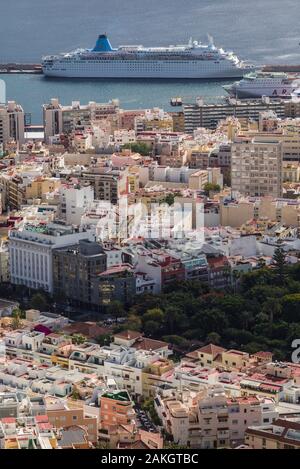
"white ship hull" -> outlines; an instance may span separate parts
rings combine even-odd
[[[181,70],[162,70],[158,71],[144,70],[137,71],[121,70],[107,70],[103,69],[89,70],[64,70],[43,68],[44,75],[50,77],[77,78],[169,78],[167,79],[177,78],[188,79],[186,78],[212,79],[240,78],[249,71],[248,69],[218,70],[187,70],[189,69]]]
[[[261,98],[262,96],[273,97],[279,97],[283,98],[285,97],[289,97],[296,87],[286,87],[284,88],[266,88],[244,89],[233,89],[229,92],[232,97],[243,98]]]
[[[251,69],[246,68],[240,69],[237,68],[223,69],[208,67],[195,68],[185,63],[180,67],[171,67],[167,63],[168,67],[160,66],[158,70],[154,65],[153,69],[149,69],[131,70],[127,63],[125,67],[99,67],[92,69],[83,68],[81,69],[66,68],[62,69],[55,67],[50,69],[46,67],[43,68],[43,72],[45,76],[53,77],[76,78],[138,78],[179,79],[221,79],[240,78]]]
[[[291,96],[291,95],[299,85],[299,78],[295,76],[289,76],[284,73],[272,73],[258,72],[247,75],[239,82],[224,86],[226,90],[231,96],[239,98],[260,98],[263,96],[275,98],[286,98]]]

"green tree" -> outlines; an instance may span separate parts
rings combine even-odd
[[[154,309],[150,309],[144,314],[143,319],[143,321],[147,322],[148,321],[156,321],[160,323],[162,323],[164,319],[164,312],[159,308],[152,308]]]
[[[110,334],[104,334],[99,336],[95,339],[98,345],[99,344],[101,346],[109,345],[112,341],[112,338]]]
[[[49,308],[49,306],[47,300],[44,295],[41,294],[41,293],[37,293],[33,295],[30,302],[31,308],[44,312],[48,310]]]
[[[206,340],[209,343],[211,343],[216,345],[220,343],[221,339],[221,335],[215,332],[212,332],[207,335]]]
[[[109,316],[114,318],[117,325],[119,318],[124,316],[125,314],[125,310],[121,302],[117,300],[113,300],[106,308],[106,311]]]
[[[128,330],[139,331],[142,329],[142,322],[141,317],[140,317],[137,315],[132,313],[130,314],[129,314],[128,318],[125,324],[124,325],[124,330]]]
[[[284,284],[285,282],[286,272],[286,255],[283,250],[281,246],[278,246],[275,251],[273,257],[273,261],[276,267],[276,272],[278,281],[280,285]]]
[[[19,308],[15,308],[12,312],[12,326],[13,330],[14,330],[18,329],[21,325],[21,316],[22,314],[20,309]]]
[[[210,192],[220,192],[221,189],[219,185],[217,184],[210,183],[206,183],[204,186],[204,190],[206,195],[208,196]]]
[[[164,199],[161,203],[165,203],[170,206],[174,205],[176,195],[177,196],[181,194],[178,192],[174,193],[168,193]]]
[[[280,316],[281,312],[281,305],[278,301],[277,298],[267,298],[267,299],[264,303],[262,309],[262,313],[268,314],[270,323],[273,324],[274,318],[274,317],[278,318]]]
[[[73,400],[80,400],[80,395],[77,389],[75,388],[73,388],[73,390],[70,396]]]
[[[143,328],[146,335],[150,337],[158,337],[161,327],[161,325],[155,321],[151,320],[144,322],[144,328]]]
[[[145,143],[141,142],[134,142],[136,143],[131,143],[125,144],[121,147],[124,149],[128,149],[132,151],[130,152],[137,153],[138,153],[143,156],[147,156],[151,154],[151,147]]]
[[[282,313],[283,319],[287,321],[288,322],[299,322],[300,320],[300,294],[296,292],[296,294],[285,295],[282,300]]]
[[[187,319],[186,317],[179,308],[173,305],[170,305],[166,307],[164,317],[167,330],[171,335],[175,333],[176,330],[181,329],[182,322],[182,320],[185,324]]]
[[[86,343],[86,338],[81,334],[74,334],[72,337],[72,343],[76,345],[80,345],[84,343],[85,341]]]
[[[166,336],[162,336],[164,337],[162,338],[164,341],[176,346],[184,351],[189,350],[190,343],[191,342],[186,339],[180,336],[174,335],[170,335]]]

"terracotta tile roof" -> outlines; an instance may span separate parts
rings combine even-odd
[[[226,352],[226,349],[223,348],[215,345],[213,344],[209,344],[199,349],[197,349],[197,352],[198,354],[203,353],[212,355],[214,357],[224,352]]]
[[[81,334],[87,337],[88,338],[96,338],[102,335],[108,334],[110,333],[112,329],[99,326],[95,323],[89,322],[78,322],[71,324],[63,328],[63,332],[64,332],[71,335],[74,334]]]
[[[38,423],[47,423],[48,421],[48,416],[46,415],[38,415],[35,417],[35,421]]]
[[[1,422],[5,424],[11,424],[16,422],[16,419],[12,417],[8,417],[1,419]]]
[[[149,449],[149,448],[146,444],[139,440],[132,443],[120,443],[119,446],[120,449],[133,449],[138,450],[138,449],[142,450]]]
[[[190,353],[186,354],[184,358],[194,359],[198,359],[199,358],[198,355],[197,351],[191,351],[193,352],[188,352]]]
[[[113,266],[111,268],[97,275],[100,277],[103,277],[108,275],[112,275],[125,272],[128,271],[132,272],[132,266],[129,264],[123,264],[119,265]]]
[[[271,361],[272,357],[272,353],[270,352],[258,351],[260,352],[255,353],[254,356],[258,358],[265,359],[270,359]]]
[[[168,343],[148,338],[141,338],[134,343],[133,346],[136,350],[147,350],[149,351],[154,350],[158,350],[162,348],[168,347]]]
[[[213,268],[217,268],[222,267],[230,265],[229,264],[227,257],[223,256],[219,256],[221,257],[211,257],[207,259],[209,266]]]
[[[114,335],[114,337],[128,340],[132,340],[137,339],[143,336],[143,333],[135,331],[127,330],[123,331],[122,331]]]

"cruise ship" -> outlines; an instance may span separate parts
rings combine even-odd
[[[250,73],[244,76],[242,80],[231,85],[224,85],[223,87],[232,97],[243,98],[258,98],[263,96],[270,97],[275,97],[286,98],[290,97],[294,90],[300,86],[300,80],[295,76],[290,76],[285,73],[274,73],[259,72],[255,73]]]
[[[43,57],[42,64],[43,72],[46,76],[76,78],[185,78],[211,79],[240,78],[255,67],[242,61],[232,52],[227,52],[216,47],[211,37],[207,45],[191,40],[185,45],[173,45],[166,47],[144,47],[140,45],[133,45],[121,46],[116,49],[112,47],[106,34],[99,36],[94,49],[81,49],[68,53]]]

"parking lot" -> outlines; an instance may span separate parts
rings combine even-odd
[[[146,412],[141,409],[140,407],[136,406],[135,408],[137,420],[138,424],[142,430],[148,431],[150,432],[157,433],[158,431],[156,427],[148,416]]]

